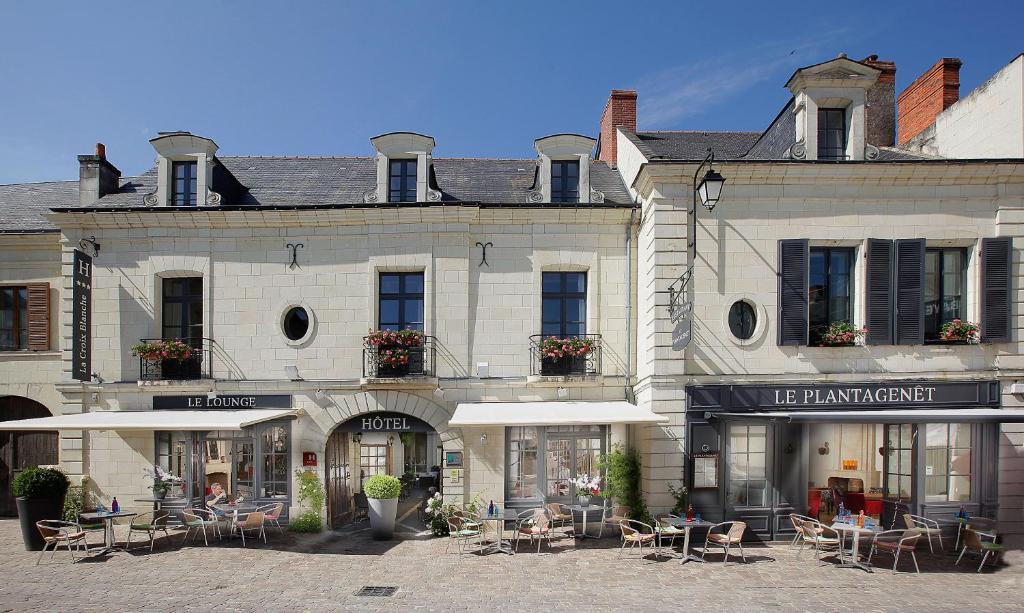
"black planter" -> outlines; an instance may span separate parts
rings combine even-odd
[[[409,373],[409,365],[403,365],[391,366],[383,363],[378,363],[377,376],[382,378],[403,377]]]
[[[161,375],[164,380],[192,380],[201,378],[201,366],[199,360],[192,358],[183,361],[175,360],[161,360]]]
[[[541,364],[541,376],[554,376],[583,375],[586,371],[586,357],[568,356],[557,359],[542,359]]]
[[[40,551],[44,545],[44,541],[36,526],[36,522],[44,520],[63,520],[63,498],[57,499],[47,499],[17,497],[16,502],[22,535],[26,551]]]

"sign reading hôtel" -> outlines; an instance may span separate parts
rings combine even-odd
[[[337,431],[354,433],[359,432],[365,433],[374,432],[433,432],[434,428],[424,421],[414,416],[402,413],[379,411],[355,416],[338,426]]]
[[[72,293],[72,379],[88,382],[92,379],[91,362],[91,289],[92,257],[85,253],[76,249],[73,254]]]
[[[215,395],[194,395],[154,396],[153,401],[153,410],[170,410],[179,409],[192,410],[225,409],[241,410],[263,408],[292,408],[292,395],[239,395],[235,394]]]
[[[688,388],[690,409],[747,410],[795,409],[918,408],[985,406],[999,406],[999,381],[885,381],[865,383],[834,383],[779,385],[723,385],[693,386]]]

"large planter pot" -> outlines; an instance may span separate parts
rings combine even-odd
[[[36,526],[36,522],[44,520],[62,520],[64,499],[16,497],[16,504],[24,543],[26,551],[40,551],[45,543]]]
[[[372,537],[376,540],[389,540],[393,538],[397,514],[398,498],[388,499],[380,499],[368,498],[369,516]]]

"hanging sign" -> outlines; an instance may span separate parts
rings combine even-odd
[[[337,427],[336,431],[353,433],[358,432],[366,433],[371,432],[413,432],[422,433],[435,431],[432,426],[420,419],[408,414],[393,412],[372,412],[356,416],[351,418]]]
[[[153,410],[173,410],[177,409],[194,410],[219,409],[242,410],[260,408],[292,408],[292,395],[224,395],[210,396],[203,394],[201,395],[189,395],[155,396],[153,400]]]
[[[315,452],[303,452],[303,467],[317,467],[317,456]]]
[[[459,451],[447,451],[445,454],[445,467],[449,468],[462,467],[463,465],[463,452]]]
[[[73,255],[73,269],[72,278],[73,284],[72,299],[73,303],[72,314],[72,378],[83,382],[91,381],[92,376],[91,361],[91,306],[92,300],[91,291],[92,257],[76,248]]]

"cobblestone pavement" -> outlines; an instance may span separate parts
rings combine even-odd
[[[315,535],[269,534],[270,542],[243,549],[239,541],[181,547],[182,532],[172,532],[171,538],[158,540],[155,551],[120,552],[71,564],[63,551],[35,567],[37,554],[23,550],[17,520],[0,520],[0,609],[60,611],[166,610],[171,611],[305,611],[363,610],[510,611],[724,610],[847,611],[1024,611],[1024,555],[1011,551],[1004,565],[977,575],[968,563],[957,569],[950,555],[932,559],[925,549],[918,552],[922,574],[891,574],[881,566],[892,559],[879,559],[875,573],[817,565],[812,552],[801,554],[784,544],[746,547],[748,563],[724,566],[721,562],[680,565],[677,559],[618,559],[616,538],[586,541],[578,548],[571,538],[561,538],[540,554],[523,543],[517,556],[445,553],[446,539],[410,538],[384,543],[371,541],[366,530]],[[388,598],[357,597],[354,592],[366,585],[398,586],[397,594]]]

